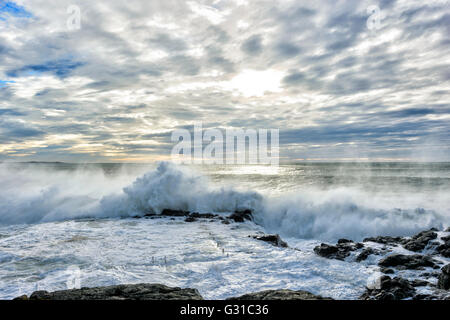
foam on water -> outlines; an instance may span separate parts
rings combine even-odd
[[[193,169],[163,162],[155,166],[116,167],[112,173],[100,166],[44,165],[0,165],[0,298],[8,299],[40,289],[51,291],[67,288],[76,273],[82,286],[96,286],[126,283],[162,283],[166,285],[197,288],[204,297],[220,299],[266,289],[301,289],[335,298],[354,299],[363,293],[365,286],[373,286],[379,276],[376,263],[381,256],[372,255],[365,262],[339,261],[322,258],[314,254],[313,247],[325,240],[333,241],[341,237],[359,240],[365,236],[388,235],[409,235],[430,227],[447,227],[449,223],[448,177],[428,185],[418,178],[404,173],[406,185],[391,183],[377,185],[371,176],[366,184],[360,179],[355,183],[334,183],[334,177],[339,175],[348,181],[348,171],[329,174],[329,168],[300,168],[296,166],[284,166],[276,173],[263,167],[264,174],[258,174],[258,168],[252,168],[247,175],[244,167],[231,171],[226,168],[204,170],[205,175]],[[158,214],[163,208],[227,214],[239,209],[249,208],[254,211],[255,222],[223,224],[218,220],[187,223],[183,218],[131,219],[151,212]],[[264,242],[253,239],[249,234],[278,232],[291,248],[278,248]],[[432,172],[432,179],[449,173],[445,169],[439,173]],[[355,172],[364,175],[368,170]],[[321,178],[325,183],[314,183]]]

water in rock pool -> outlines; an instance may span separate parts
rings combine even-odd
[[[301,163],[278,166],[182,166],[164,162],[151,164],[0,163],[0,298],[8,299],[37,290],[53,291],[67,288],[76,273],[78,284],[84,287],[126,283],[159,283],[172,286],[197,288],[204,298],[220,299],[266,289],[300,289],[339,299],[355,299],[381,274],[375,262],[383,256],[371,255],[366,261],[358,262],[351,256],[343,260],[327,259],[315,254],[313,248],[323,242],[334,243],[341,238],[359,241],[366,237],[382,235],[409,236],[432,227],[443,230],[450,225],[450,163]],[[252,209],[253,221],[225,224],[219,219],[200,219],[187,223],[183,217],[142,217],[146,214],[160,214],[164,208],[204,213],[215,213],[225,217],[236,210]],[[249,236],[263,234],[279,234],[289,247],[277,247]],[[411,271],[397,271],[400,275],[407,278]],[[405,249],[400,246],[393,251],[403,253]]]

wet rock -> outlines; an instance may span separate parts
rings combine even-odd
[[[14,300],[28,300],[28,299],[27,295],[22,295],[20,296],[13,299]]]
[[[413,287],[415,287],[428,286],[430,283],[428,281],[417,279],[414,280],[410,282]]]
[[[441,244],[436,247],[435,252],[443,256],[443,257],[450,258],[450,240],[447,240],[443,243],[445,244]]]
[[[389,268],[380,268],[380,270],[382,273],[389,274],[394,274],[395,272],[393,269]]]
[[[399,300],[411,297],[415,294],[416,291],[412,284],[407,280],[399,277],[391,278],[388,276],[382,276],[379,280],[376,288],[366,288],[366,292],[359,299],[368,300]]]
[[[229,225],[230,223],[231,222],[227,219],[228,220],[222,220],[222,224],[224,224]]]
[[[314,252],[318,255],[326,258],[333,259],[343,260],[350,255],[350,252],[354,251],[363,247],[364,245],[360,243],[354,243],[353,241],[345,239],[340,239],[336,246],[331,245],[323,243],[321,245],[314,248]]]
[[[401,270],[408,269],[421,269],[425,267],[439,268],[438,267],[435,260],[428,256],[415,254],[413,255],[394,254],[386,257],[380,260],[378,264],[381,267],[394,267]]]
[[[437,287],[441,289],[448,290],[450,289],[450,264],[448,264],[441,269],[441,274],[439,275],[438,280]]]
[[[446,232],[450,232],[450,227],[449,227],[444,231]]]
[[[189,216],[183,221],[188,222],[194,222],[198,220],[198,219],[192,216]]]
[[[188,288],[184,289],[176,287],[169,287],[159,284],[127,284],[123,285],[117,285],[101,287],[74,289],[51,292],[43,291],[37,291],[31,294],[29,298],[31,300],[189,300],[187,299],[199,300],[203,299],[197,290]]]
[[[306,291],[300,290],[297,291],[285,289],[281,289],[279,290],[268,290],[252,293],[247,294],[237,297],[232,297],[226,300],[332,300],[331,298],[319,296]]]
[[[430,241],[436,239],[437,237],[436,228],[435,230],[434,228],[427,231],[423,231],[415,235],[403,245],[404,248],[408,250],[416,252],[421,251],[427,246]]]
[[[269,235],[257,236],[253,236],[251,237],[257,240],[264,241],[270,243],[275,246],[280,247],[288,247],[287,243],[282,240],[278,234],[274,234],[276,235]]]
[[[367,248],[363,250],[362,251],[356,258],[356,261],[359,262],[366,260],[369,256],[369,255],[378,253],[372,248]]]
[[[180,210],[164,209],[161,213],[162,216],[188,216],[189,214],[189,212],[187,211]]]
[[[369,237],[364,239],[363,242],[373,242],[383,244],[387,244],[394,245],[401,244],[407,241],[405,238],[399,237],[383,236],[379,236],[377,237]]]
[[[348,256],[350,255],[350,251],[337,247],[339,246],[334,246],[322,243],[321,245],[314,248],[314,252],[318,255],[327,258],[332,259],[343,260]]]
[[[195,213],[190,214],[190,216],[195,218],[210,219],[217,218],[218,216],[218,215],[210,213],[199,213],[195,212]]]
[[[235,221],[236,222],[243,222],[246,220],[252,220],[252,211],[248,209],[240,211],[236,211],[228,217],[230,219]]]

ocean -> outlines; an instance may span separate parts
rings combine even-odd
[[[361,242],[365,237],[382,235],[407,236],[432,227],[442,230],[450,225],[450,163],[367,162],[349,163],[302,162],[275,167],[258,165],[184,166],[162,162],[150,164],[2,163],[0,170],[0,298],[8,299],[37,290],[51,291],[80,286],[85,287],[126,283],[161,283],[166,285],[197,288],[205,299],[220,299],[266,289],[300,289],[339,299],[356,299],[379,274],[372,255],[366,262],[343,261],[326,259],[315,255],[312,248],[323,242],[336,242],[340,237]],[[158,214],[164,209],[173,209],[204,213],[208,212],[226,216],[237,210],[252,209],[254,220],[243,223],[222,224],[220,220],[201,219],[194,222],[185,222],[183,218],[136,219],[149,213]],[[256,240],[250,235],[278,233],[290,248],[281,248]]]

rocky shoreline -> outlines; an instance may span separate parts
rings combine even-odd
[[[323,243],[313,249],[315,254],[326,259],[335,259],[352,263],[363,263],[369,267],[375,266],[379,269],[380,275],[372,284],[367,286],[359,299],[364,300],[399,300],[403,299],[424,300],[450,300],[450,232],[450,227],[444,231],[434,228],[421,232],[411,237],[400,237],[382,236],[366,238],[361,242],[357,242],[347,239],[339,239],[335,245]],[[89,288],[73,289],[52,292],[42,291],[33,292],[29,297],[25,295],[14,299],[21,300],[175,300],[203,300],[197,289],[189,288],[168,287],[161,284],[124,284],[119,285]],[[135,216],[134,218],[148,218],[153,219],[167,217],[173,219],[182,217],[188,223],[206,219],[210,221],[221,220],[223,224],[240,223],[253,220],[252,211],[247,209],[236,211],[227,217],[210,213],[200,213],[177,210],[166,209],[160,214],[149,213],[143,216]],[[251,293],[236,297],[227,298],[234,300],[318,300],[331,299],[301,290],[278,289]],[[297,250],[291,247],[276,234],[269,235],[248,235],[253,239],[266,242],[271,245],[290,250]]]
[[[35,291],[29,297],[25,295],[16,298],[13,300],[204,300],[197,289],[188,288],[170,287],[159,284],[125,284],[123,285],[117,285],[101,287],[62,290],[53,292],[41,291]],[[229,298],[226,300],[330,300],[330,298],[323,297],[301,290],[267,290],[264,291],[246,294],[242,296]]]

